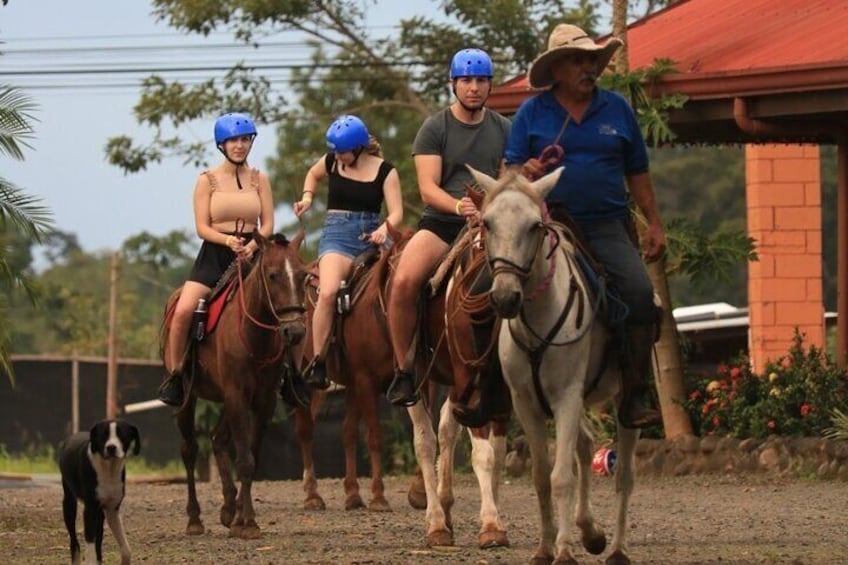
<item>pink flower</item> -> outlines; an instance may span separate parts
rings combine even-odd
[[[770,430],[774,430],[776,427],[776,422],[773,420],[769,420],[767,423],[767,428]]]
[[[730,371],[730,375],[731,379],[735,379],[739,377],[741,373],[741,371],[739,367],[733,367]]]
[[[800,408],[800,413],[802,417],[806,416],[812,411],[812,407],[808,404],[804,403]]]

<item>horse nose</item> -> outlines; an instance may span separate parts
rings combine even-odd
[[[305,324],[301,322],[295,322],[293,323],[283,325],[280,329],[282,335],[289,345],[298,345],[304,337],[306,332]]]
[[[107,445],[106,448],[106,456],[109,457],[115,457],[117,453],[117,447],[114,445]]]
[[[492,303],[495,310],[502,318],[509,319],[515,318],[519,313],[522,302],[522,294],[520,290],[503,290],[499,292],[493,291],[491,297]]]

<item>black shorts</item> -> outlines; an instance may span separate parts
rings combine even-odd
[[[207,241],[203,241],[188,279],[190,281],[197,282],[210,288],[214,288],[221,277],[232,262],[236,259],[236,255],[230,248],[225,245],[211,243]],[[252,239],[252,234],[244,234],[245,244]]]
[[[459,221],[455,222],[443,220],[434,217],[422,216],[419,221],[418,226],[418,230],[426,230],[432,232],[448,245],[451,245],[466,225],[465,221]]]

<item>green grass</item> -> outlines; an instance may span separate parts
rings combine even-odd
[[[25,453],[9,453],[4,446],[0,443],[0,473],[29,474],[50,474],[59,472],[57,460],[53,447],[35,447],[27,449]],[[127,466],[127,472],[131,475],[137,476],[146,475],[181,475],[185,473],[181,462],[175,459],[163,465],[148,462],[142,458],[138,457],[129,459]]]

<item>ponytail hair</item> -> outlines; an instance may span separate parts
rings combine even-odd
[[[380,143],[376,137],[372,135],[369,135],[369,143],[365,150],[369,155],[376,156],[382,158],[383,156],[382,148]]]

